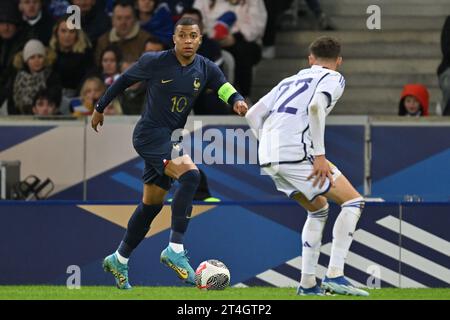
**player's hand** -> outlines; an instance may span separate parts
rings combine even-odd
[[[103,125],[104,117],[103,113],[100,113],[94,109],[92,116],[91,123],[92,128],[97,132],[98,132],[97,126],[100,124],[101,127]]]
[[[245,101],[240,100],[240,101],[235,102],[234,107],[233,105],[233,110],[240,116],[245,116],[248,110],[248,107]]]
[[[314,161],[313,167],[313,172],[308,178],[308,180],[314,178],[313,186],[315,187],[319,182],[319,188],[322,188],[327,178],[329,179],[331,186],[334,186],[334,181],[332,175],[333,173],[331,169],[330,165],[325,156],[326,155],[318,155],[320,156],[315,156]]]

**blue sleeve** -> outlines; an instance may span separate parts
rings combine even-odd
[[[222,71],[216,64],[209,60],[207,60],[208,72],[208,78],[207,87],[211,89],[216,92],[217,92],[222,85],[228,82],[226,78]]]
[[[210,88],[220,96],[221,96],[220,91],[224,86],[231,87],[235,91],[231,84],[229,84],[222,71],[216,64],[209,60],[208,61],[208,80],[207,87]],[[235,102],[241,100],[245,99],[236,91],[228,98],[225,102],[233,106]]]
[[[155,62],[159,56],[159,54],[151,53],[144,53],[141,57],[137,62],[124,73],[109,87],[105,93],[100,99],[95,109],[102,114],[104,110],[110,103],[110,102],[127,88],[133,84],[137,82],[151,79],[152,69],[155,64]]]

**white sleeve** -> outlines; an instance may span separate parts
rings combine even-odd
[[[318,85],[315,91],[317,93],[322,93],[326,95],[327,99],[327,104],[326,108],[333,108],[338,100],[342,96],[345,86],[345,79],[340,73],[336,72],[325,77]]]
[[[259,132],[262,128],[264,122],[266,118],[269,114],[273,107],[276,101],[276,97],[279,85],[277,85],[268,93],[259,100],[256,104],[252,106],[246,114],[246,119],[253,133],[258,140],[259,138]]]
[[[260,98],[260,101],[269,108],[269,110],[273,107],[276,101],[277,96],[277,92],[279,88],[279,83],[278,85],[271,89],[271,91],[267,93],[267,94]]]
[[[268,114],[270,110],[270,108],[264,103],[262,99],[261,99],[249,109],[245,116],[246,119],[253,133],[258,140],[259,138],[259,132],[261,129],[263,125],[264,120]]]
[[[326,110],[328,103],[328,99],[327,95],[321,92],[316,92],[313,97],[308,107],[308,112],[309,122],[311,137],[313,144],[313,155],[325,155],[325,150],[324,142],[325,126]]]

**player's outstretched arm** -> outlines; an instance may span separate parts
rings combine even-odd
[[[233,107],[234,112],[235,112],[240,116],[245,116],[246,112],[247,112],[248,108],[247,104],[241,94],[228,82],[226,82],[224,76],[219,83],[222,83],[218,88],[217,92],[220,99],[226,103]]]
[[[262,127],[264,120],[268,114],[269,110],[266,105],[261,101],[263,100],[259,100],[257,103],[252,106],[246,114],[245,117],[253,133],[258,140],[259,138],[259,132]]]
[[[208,86],[212,88],[217,92],[219,98],[226,103],[233,107],[234,112],[236,112],[240,116],[245,116],[248,109],[247,104],[241,94],[234,88],[232,84],[227,81],[223,73],[216,64],[210,61],[208,63],[210,74],[208,81]]]
[[[314,147],[314,170],[308,178],[308,180],[314,178],[314,185],[315,187],[318,183],[321,188],[327,179],[329,179],[332,186],[334,184],[331,168],[325,156],[324,138],[325,130],[326,107],[328,103],[327,96],[319,91],[314,96],[308,108],[309,125],[310,127],[311,137]]]
[[[150,79],[152,72],[151,72],[153,67],[157,61],[158,55],[147,53],[141,56],[139,60],[135,63],[127,70],[109,87],[105,93],[100,99],[95,108],[98,113],[103,113],[104,109],[110,104],[112,100],[125,90],[127,88],[137,82]]]

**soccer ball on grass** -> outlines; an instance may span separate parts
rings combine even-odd
[[[220,261],[211,259],[213,260],[202,261],[196,270],[195,275],[196,286],[200,289],[207,290],[222,290],[229,286],[230,282],[230,272],[226,265]]]

